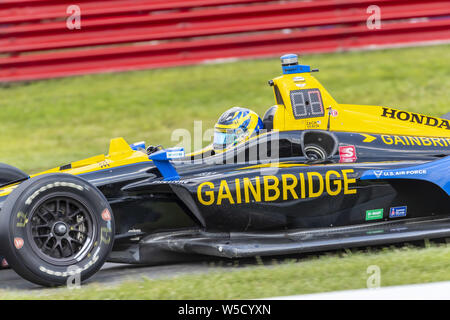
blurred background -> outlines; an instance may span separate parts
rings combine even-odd
[[[317,77],[339,103],[384,105],[439,116],[449,111],[450,92],[450,0],[323,0],[301,1],[235,0],[122,0],[92,1],[0,0],[0,161],[14,165],[28,172],[34,172],[107,151],[109,139],[122,135],[129,143],[144,140],[149,144],[175,145],[170,138],[174,129],[183,128],[193,131],[194,121],[203,120],[203,131],[212,127],[221,113],[233,106],[249,107],[261,115],[274,103],[272,92],[266,81],[282,73],[278,57],[289,52],[300,54],[301,62],[320,69]]]

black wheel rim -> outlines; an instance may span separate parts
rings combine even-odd
[[[37,254],[44,260],[53,264],[66,264],[73,261],[79,261],[86,255],[93,243],[93,236],[95,233],[92,214],[79,200],[68,196],[58,196],[44,199],[35,205],[29,220],[29,234],[33,240],[32,244]]]

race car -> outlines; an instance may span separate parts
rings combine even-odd
[[[199,151],[187,155],[182,148],[147,147],[144,143],[129,144],[122,138],[111,139],[108,155],[100,155],[65,165],[31,176],[9,165],[0,165],[0,254],[17,273],[27,280],[45,286],[61,286],[77,275],[83,281],[95,274],[106,261],[134,264],[157,264],[209,257],[234,258],[291,254],[446,237],[450,235],[450,114],[439,118],[389,107],[338,104],[313,75],[317,70],[298,64],[298,55],[288,54],[281,58],[283,74],[269,81],[277,104],[269,108],[262,119],[248,108],[233,108],[224,113],[216,124],[213,144]]]

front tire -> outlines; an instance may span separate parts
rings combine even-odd
[[[10,266],[22,277],[34,283],[45,286],[58,286],[66,284],[76,278],[82,281],[87,279],[93,275],[101,268],[112,249],[114,236],[114,219],[110,206],[101,192],[93,185],[79,177],[66,174],[57,173],[39,176],[28,180],[19,185],[7,198],[0,213],[0,250],[4,255]]]

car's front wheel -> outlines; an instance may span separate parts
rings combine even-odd
[[[34,283],[46,286],[57,286],[78,280],[83,281],[97,272],[104,263],[112,248],[114,236],[114,218],[110,207],[104,196],[96,187],[79,177],[66,174],[48,174],[27,180],[17,187],[7,198],[1,210],[0,219],[0,250],[12,268],[24,278]]]

